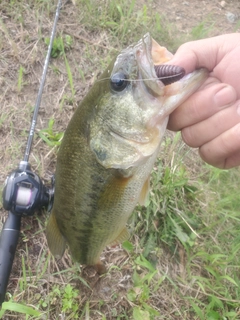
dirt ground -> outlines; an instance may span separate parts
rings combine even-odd
[[[203,22],[207,22],[212,29],[208,36],[212,36],[234,32],[239,31],[240,3],[236,0],[222,1],[218,0],[204,1],[177,1],[168,0],[164,1],[155,1],[156,5],[156,10],[159,10],[159,12],[164,12],[170,22],[177,26],[178,30],[182,33],[189,33],[194,27]]]
[[[42,17],[33,13],[29,16],[25,13],[30,12],[31,2],[23,4],[21,14],[14,16],[14,11],[7,1],[0,1],[0,8],[0,165],[0,184],[3,188],[4,182],[8,173],[16,168],[24,153],[28,131],[41,77],[47,47],[39,40],[42,36],[46,37],[50,35],[54,13],[54,5],[50,9],[49,17]],[[68,56],[75,85],[75,97],[73,101],[69,99],[71,92],[68,83],[68,77],[65,68],[64,60],[51,62],[48,73],[37,124],[36,134],[30,160],[33,169],[48,183],[55,169],[56,159],[56,148],[47,147],[39,137],[39,131],[47,127],[49,119],[53,118],[55,122],[54,129],[59,132],[65,130],[68,122],[77,106],[92,84],[103,67],[99,62],[112,48],[111,40],[104,33],[88,31],[87,27],[81,25],[79,16],[81,13],[70,0],[66,2],[60,14],[57,33],[70,34],[74,40],[74,45]],[[211,36],[240,31],[240,0],[182,1],[164,0],[146,1],[142,0],[136,3],[139,8],[144,4],[166,16],[169,23],[177,27],[179,34],[188,34],[199,24],[204,23],[202,34],[209,28],[207,36]],[[17,278],[21,275],[22,254],[28,255],[26,262],[29,268],[35,270],[40,258],[40,254],[47,248],[46,240],[44,234],[46,216],[40,216],[36,218],[24,218],[22,222],[22,230],[8,290],[13,294],[17,293],[20,301],[21,295]],[[121,250],[116,254],[114,249],[109,251],[105,261],[110,264],[111,259],[117,261],[127,260],[126,254]],[[71,263],[66,259],[57,266],[53,265],[53,270],[62,270],[67,267],[71,267]],[[0,227],[4,223],[7,213],[0,202]],[[122,288],[129,286],[127,269],[124,277],[118,284]],[[91,60],[87,59],[87,55],[81,56],[81,52],[91,50],[95,52],[95,57],[91,56]],[[110,291],[107,279],[105,285],[99,289],[100,295]],[[24,68],[23,78],[20,84],[20,65]],[[79,70],[79,66],[84,74],[84,80]],[[46,283],[42,283],[42,290],[45,290]],[[11,316],[4,319],[12,319],[17,317]],[[125,302],[121,301],[123,308]]]

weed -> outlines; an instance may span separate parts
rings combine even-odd
[[[68,80],[70,85],[72,96],[73,97],[75,93],[73,82],[73,79],[71,69],[66,56],[66,51],[70,49],[72,45],[73,41],[71,36],[67,35],[64,36],[66,37],[58,37],[54,39],[52,48],[51,53],[51,57],[56,58],[63,55],[64,59],[68,77]],[[45,42],[48,46],[50,41],[50,39],[49,38],[45,38]]]
[[[67,284],[66,286],[61,286],[57,285],[53,286],[51,291],[49,295],[44,299],[39,300],[39,307],[44,308],[42,309],[52,308],[50,309],[55,308],[55,307],[57,303],[57,310],[61,310],[61,314],[68,317],[68,319],[78,319],[79,317],[79,312],[78,314],[79,309],[78,302],[79,290],[75,289],[71,284]]]
[[[64,133],[63,132],[57,133],[53,129],[55,120],[51,118],[48,123],[48,128],[40,130],[38,133],[38,134],[43,141],[45,142],[51,147],[59,146],[63,137]]]
[[[158,272],[151,264],[151,263],[142,256],[140,256],[135,259],[136,270],[135,268],[132,279],[133,281],[133,288],[129,290],[127,296],[129,301],[133,302],[138,305],[133,308],[133,320],[151,319],[159,315],[159,312],[150,306],[148,303],[151,297],[151,292],[150,285],[154,278]]]
[[[64,55],[65,51],[69,50],[71,47],[73,43],[72,37],[70,35],[66,35],[63,37],[55,37],[53,43],[51,52],[51,56],[52,58],[56,58],[60,56]],[[51,38],[47,37],[45,39],[45,44],[48,45],[49,45],[50,41],[50,39]]]
[[[73,83],[73,79],[71,69],[65,54],[64,53],[64,58],[67,72],[68,76],[68,80],[70,85],[72,95],[72,99],[74,97],[75,93],[75,91]]]
[[[71,314],[76,314],[76,313],[78,310],[78,304],[76,298],[78,297],[79,293],[79,291],[75,289],[69,284],[68,284],[64,289],[62,301],[62,311],[63,313],[67,313],[71,312]],[[77,314],[74,318],[78,318]]]
[[[38,317],[42,314],[40,312],[31,307],[27,306],[23,304],[16,303],[11,301],[7,301],[9,302],[5,302],[2,304],[2,308],[0,311],[0,319],[6,312],[7,311],[13,311],[21,314],[25,314],[27,318],[27,315],[31,315],[37,317]]]

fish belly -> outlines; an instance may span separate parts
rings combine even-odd
[[[91,154],[82,161],[77,160],[75,165],[63,162],[60,154],[58,158],[59,170],[61,171],[56,182],[56,190],[58,197],[53,209],[59,229],[69,246],[74,260],[82,264],[93,265],[97,264],[104,248],[109,244],[119,242],[122,240],[127,221],[139,200],[140,195],[144,185],[148,179],[153,165],[157,155],[156,151],[144,164],[127,172],[122,172],[115,169],[106,169],[99,164]],[[74,172],[68,169],[74,167]],[[64,150],[64,158],[65,160],[66,150]],[[68,189],[66,190],[64,185],[68,185]],[[72,154],[72,159],[77,158]]]

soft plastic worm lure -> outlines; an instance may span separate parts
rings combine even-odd
[[[185,75],[185,71],[184,68],[178,66],[170,65],[157,65],[155,66],[154,66],[157,77],[162,81],[164,85],[168,85],[173,83],[179,80]]]

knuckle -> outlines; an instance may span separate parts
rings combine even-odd
[[[226,162],[225,158],[222,159],[217,153],[213,152],[213,148],[208,144],[206,144],[199,148],[199,154],[203,161],[217,168],[221,169],[225,169],[225,162]]]
[[[182,138],[183,140],[188,146],[193,147],[199,147],[199,143],[198,140],[195,135],[195,130],[192,129],[192,127],[187,127],[182,130]]]

